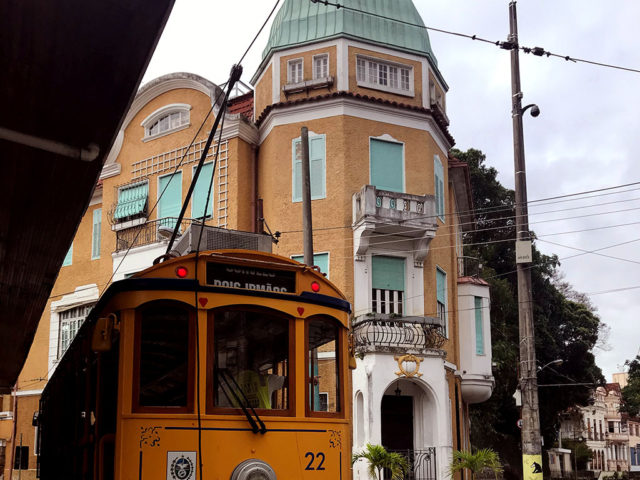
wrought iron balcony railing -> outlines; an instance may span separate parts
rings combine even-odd
[[[174,217],[166,217],[156,220],[144,222],[145,223],[116,231],[116,247],[115,251],[118,252],[132,248],[161,242],[169,238],[165,235],[170,235],[171,229],[174,228],[178,219]],[[195,221],[192,219],[183,219],[179,229],[179,233],[184,232],[189,225]]]
[[[356,353],[362,354],[375,351],[395,353],[404,353],[408,351],[423,352],[427,350],[440,350],[446,340],[444,325],[441,319],[430,317],[403,317],[379,314],[370,314],[357,317],[353,325],[353,334]]]
[[[404,477],[404,480],[437,480],[436,457],[436,451],[435,447],[428,447],[428,448],[417,450],[395,450],[391,449],[388,451],[398,453],[406,457],[409,463],[409,468]],[[385,471],[384,479],[388,479],[391,478],[389,472]]]

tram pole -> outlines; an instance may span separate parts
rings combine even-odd
[[[308,130],[304,125],[301,129],[301,157],[302,196],[303,218],[303,235],[304,257],[304,263],[310,266],[314,266],[313,253],[312,215],[311,202],[310,171],[309,158],[309,153]]]
[[[536,362],[533,313],[531,272],[528,264],[532,261],[531,254],[531,242],[528,219],[526,173],[522,117],[526,108],[533,107],[531,113],[536,117],[539,113],[537,106],[529,105],[523,109],[521,104],[522,94],[520,80],[516,1],[512,0],[509,4],[510,33],[507,44],[510,44],[511,58],[512,113],[515,177],[516,223],[516,256],[520,349],[520,387],[522,395],[522,429],[521,433],[523,472],[523,480],[542,480],[542,460]]]

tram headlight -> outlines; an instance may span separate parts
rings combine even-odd
[[[276,476],[274,470],[264,461],[256,459],[249,459],[240,463],[234,470],[230,480],[276,480]]]

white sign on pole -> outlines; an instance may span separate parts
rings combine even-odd
[[[532,243],[529,239],[524,241],[516,241],[516,263],[528,263],[532,262]]]

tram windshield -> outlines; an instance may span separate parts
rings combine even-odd
[[[287,410],[289,406],[289,335],[290,321],[288,317],[271,312],[234,309],[216,311],[213,315],[214,373],[214,407],[241,408],[237,398],[245,399],[249,406],[258,409]],[[221,373],[233,379],[229,384],[221,378]],[[236,392],[229,391],[235,387]]]

